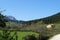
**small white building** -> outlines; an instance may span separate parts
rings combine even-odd
[[[55,25],[54,24],[50,24],[45,27],[48,29],[54,29],[55,27]]]

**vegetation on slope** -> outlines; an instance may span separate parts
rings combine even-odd
[[[39,19],[28,21],[26,22],[29,24],[33,23],[37,23],[41,21],[44,21],[42,22],[46,24],[53,23],[59,23],[60,21],[60,12],[57,13],[51,16]]]

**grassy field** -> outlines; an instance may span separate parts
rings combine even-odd
[[[24,37],[28,35],[36,34],[34,35],[37,36],[38,36],[38,33],[32,32],[18,32],[18,40],[22,40],[23,38]]]
[[[43,24],[43,25],[30,25],[30,26],[28,26],[21,29],[21,30],[32,30],[32,31],[38,31],[38,32],[41,32],[42,31],[42,34],[44,34],[44,35],[48,35],[49,37],[50,35],[60,34],[60,23],[54,23],[55,24],[55,29],[52,30],[47,30],[45,29],[45,26],[47,26],[48,24],[47,25],[46,24]],[[32,35],[32,34],[35,34],[35,36],[38,36],[38,33],[35,32],[21,32],[21,31],[18,31],[17,34],[18,35],[18,40],[23,40],[23,37],[27,36],[27,35]],[[17,25],[17,27],[20,27],[20,25],[17,25],[17,24],[15,26]],[[12,25],[11,26],[12,26]],[[13,25],[14,26],[14,25]],[[14,33],[14,32],[13,32]]]
[[[24,38],[25,36],[34,34],[37,38],[38,34],[39,33],[33,32],[23,32],[17,31],[18,40],[23,40],[23,36]],[[11,32],[11,36],[15,33],[13,32],[15,31]],[[3,32],[1,31],[0,31],[1,34]]]

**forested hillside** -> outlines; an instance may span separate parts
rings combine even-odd
[[[41,21],[46,24],[53,23],[59,23],[60,21],[60,12],[59,12],[55,14],[44,18],[34,20],[28,21],[26,22],[29,24],[34,23],[41,22]]]

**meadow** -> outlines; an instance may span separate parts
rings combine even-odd
[[[34,34],[37,38],[39,34],[35,32],[27,32],[17,31],[18,40],[24,40],[24,37],[29,35],[33,35]],[[12,31],[11,34],[11,36],[15,34],[13,33],[16,31]],[[0,31],[1,34],[3,32],[1,31]]]
[[[39,23],[39,25],[35,25],[35,24],[30,26],[24,27],[21,29],[19,29],[24,31],[17,31],[18,40],[23,40],[24,37],[28,35],[32,35],[33,34],[37,37],[38,37],[41,31],[43,35],[48,36],[52,36],[60,33],[60,23],[54,23],[55,25],[55,29],[52,30],[48,30],[44,27],[49,24],[44,24],[40,25]],[[14,31],[12,31],[11,35],[15,34],[14,33]],[[2,32],[1,30],[0,32]],[[39,33],[37,33],[38,31]],[[17,25],[17,24],[16,23],[16,25]],[[11,26],[12,26],[12,25],[11,24]],[[13,26],[14,26],[14,25],[13,24]],[[19,27],[19,26],[18,25],[18,27]],[[17,30],[18,30],[18,29],[17,28]],[[26,30],[28,31],[25,31]],[[30,31],[29,32],[29,30],[30,30]],[[33,32],[34,31],[36,32]]]
[[[23,36],[24,38],[25,36],[34,34],[37,38],[38,34],[39,33],[31,32],[18,32],[18,40],[23,40]]]

